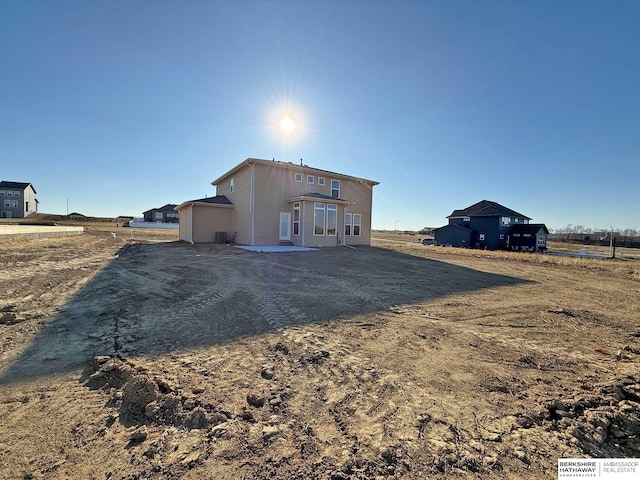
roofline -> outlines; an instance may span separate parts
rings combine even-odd
[[[208,206],[220,208],[234,208],[234,204],[225,204],[215,203],[196,201],[185,201],[179,205],[174,208],[174,211],[179,211],[188,205],[196,206]]]
[[[319,172],[345,179],[349,179],[367,183],[372,186],[379,185],[379,182],[367,179],[320,169],[306,165],[298,165],[291,162],[286,162],[272,160],[253,158],[250,157],[240,163],[222,175],[211,182],[212,186],[216,186],[223,180],[247,165],[263,164],[290,169],[305,169],[308,171]]]
[[[37,192],[33,186],[33,184],[29,182],[20,182],[4,181],[0,181],[0,183],[4,183],[25,184],[26,186],[22,188],[23,191],[30,186],[33,190],[35,195]],[[18,187],[3,187],[6,188],[11,188],[9,189],[20,188]]]

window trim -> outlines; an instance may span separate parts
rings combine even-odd
[[[312,175],[307,175],[307,184],[314,184],[315,182],[315,177]]]
[[[337,204],[326,204],[326,221],[325,236],[337,236],[338,232],[338,208]],[[330,211],[335,212],[335,220],[334,233],[329,233],[329,217]]]
[[[325,184],[325,178],[323,177],[318,177],[317,180],[317,184],[320,186],[324,186]]]
[[[340,197],[340,180],[335,179],[331,179],[331,197],[337,199],[341,198]],[[333,186],[335,181],[337,184],[337,188]],[[334,196],[334,190],[338,192]]]
[[[298,183],[302,183],[303,181],[303,174],[301,173],[295,173],[294,177],[294,181]]]
[[[230,180],[230,193],[233,193],[234,191],[234,180],[233,176]]]
[[[353,217],[353,236],[361,236],[361,214],[354,213],[352,219]]]
[[[301,203],[297,202],[293,204],[292,219],[292,231],[293,235],[300,235],[300,204]],[[296,211],[298,215],[296,221]]]
[[[348,212],[345,212],[344,225],[344,235],[347,236],[352,236],[352,213]],[[349,227],[349,229],[347,232],[347,227]]]

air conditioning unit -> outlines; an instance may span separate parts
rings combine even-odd
[[[226,232],[222,231],[224,232],[215,232],[215,243],[220,244],[225,244],[227,240],[226,236]]]

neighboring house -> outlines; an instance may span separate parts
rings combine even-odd
[[[151,209],[143,212],[144,220],[146,222],[155,222],[174,223],[178,223],[179,219],[179,214],[175,210],[176,204],[167,204],[162,207]]]
[[[267,245],[290,244],[301,246],[369,245],[371,236],[372,189],[379,182],[286,162],[248,158],[212,182],[216,189],[216,196],[182,203],[176,209],[180,214],[180,239],[191,242],[211,242],[228,240],[247,245]]]
[[[471,206],[460,210],[454,210],[452,214],[448,216],[449,224],[434,230],[436,244],[460,247],[499,250],[513,249],[528,250],[533,246],[533,251],[545,250],[546,246],[546,236],[549,230],[542,224],[529,224],[530,218],[492,201],[483,200]],[[530,231],[518,230],[525,225],[534,225],[538,227],[535,233],[536,239],[535,245],[522,242],[525,233],[529,235]],[[517,234],[518,243],[512,242],[514,233]]]
[[[4,181],[0,181],[0,218],[23,218],[38,211],[38,201],[35,196],[36,192],[31,183]]]
[[[520,251],[537,251],[544,252],[547,248],[547,240],[549,232],[545,224],[534,224],[528,223],[530,224],[524,224],[514,225],[510,232],[510,240],[509,245],[511,250]]]

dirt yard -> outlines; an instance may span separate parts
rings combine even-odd
[[[637,262],[590,260],[563,262],[533,255],[466,251],[379,240],[372,247],[331,249],[291,253],[254,253],[223,245],[192,245],[174,242],[175,233],[132,232],[120,228],[117,233],[94,231],[78,237],[0,243],[0,466],[0,478],[17,479],[220,479],[555,478],[558,457],[640,457],[640,276]]]

